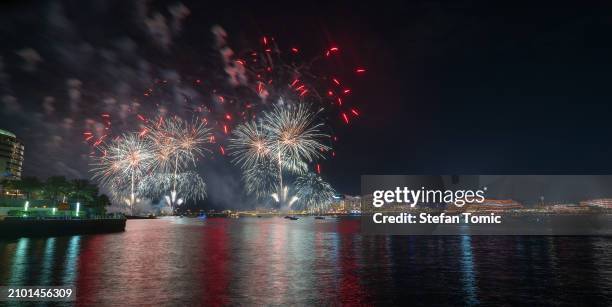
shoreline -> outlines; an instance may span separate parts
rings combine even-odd
[[[21,218],[6,218],[0,221],[0,238],[39,237],[65,236],[72,235],[93,234],[112,233],[125,231],[126,222],[126,218],[70,219],[43,219]]]

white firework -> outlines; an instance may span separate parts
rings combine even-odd
[[[317,121],[317,112],[312,112],[308,104],[301,103],[299,104],[289,104],[275,105],[273,109],[263,114],[262,121],[252,121],[239,125],[234,131],[234,135],[230,140],[230,153],[233,157],[232,162],[241,167],[247,192],[252,193],[259,197],[270,195],[284,207],[288,207],[296,201],[297,197],[289,197],[287,187],[283,185],[283,170],[295,174],[304,174],[308,168],[308,163],[322,157],[330,148],[321,142],[329,136],[322,132],[323,124]]]
[[[322,131],[324,124],[316,120],[318,112],[314,112],[310,110],[310,105],[303,103],[296,104],[275,105],[272,111],[264,113],[263,122],[263,127],[268,133],[267,142],[273,156],[277,158],[282,168],[297,174],[301,174],[306,171],[305,162],[311,162],[318,158],[324,158],[324,153],[331,149],[321,141],[330,137]]]
[[[313,212],[322,212],[330,206],[333,200],[333,198],[336,192],[330,184],[324,180],[317,173],[309,172],[295,179],[295,184],[299,200],[298,204],[300,208]]]
[[[186,171],[177,174],[175,178],[173,174],[161,173],[153,173],[142,180],[139,185],[138,188],[139,193],[153,199],[166,196],[167,191],[173,191],[174,186],[176,191],[180,191],[180,198],[184,201],[194,200],[195,201],[203,199],[206,197],[206,184],[199,174],[192,171]],[[170,198],[177,199],[178,195],[175,194],[173,198],[171,193]]]
[[[261,163],[265,163],[271,159],[271,150],[269,146],[270,138],[267,130],[259,123],[253,120],[242,124],[234,129],[232,138],[230,138],[228,148],[232,157],[232,162],[245,170],[260,166]]]
[[[204,156],[206,152],[211,152],[205,146],[209,141],[212,134],[210,129],[199,121],[188,122],[178,117],[172,117],[168,119],[161,118],[154,124],[149,125],[147,137],[152,144],[156,157],[153,167],[156,173],[154,177],[158,179],[155,185],[144,185],[148,186],[154,186],[165,192],[169,191],[170,195],[164,195],[170,206],[180,205],[185,201],[192,198],[197,200],[201,196],[205,195],[205,184],[199,175],[192,173],[193,177],[186,180],[187,176],[178,175],[188,167],[196,165],[196,160]]]
[[[139,181],[149,172],[154,156],[150,143],[145,141],[136,134],[125,134],[102,147],[103,155],[96,158],[93,163],[93,179],[98,181],[102,185],[108,187],[116,197],[121,199],[128,194],[129,198],[125,198],[126,203],[131,207],[138,201],[135,188]]]
[[[277,192],[278,188],[278,184],[279,176],[277,166],[274,161],[268,160],[262,160],[248,169],[244,169],[242,177],[247,193],[255,195],[257,198],[262,199],[269,197],[273,193]]]
[[[211,152],[205,146],[209,141],[212,131],[199,121],[188,122],[178,117],[172,117],[167,119],[161,119],[156,123],[148,125],[147,139],[151,142],[156,158],[154,167],[157,171],[169,173],[176,172],[189,166],[195,165],[197,159],[204,156],[206,152]]]

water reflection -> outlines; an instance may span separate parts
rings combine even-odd
[[[464,234],[461,238],[461,250],[462,254],[461,263],[461,270],[463,274],[462,281],[464,285],[464,291],[466,298],[465,303],[469,305],[474,305],[479,303],[477,298],[476,283],[476,276],[471,244],[471,237]]]
[[[28,279],[27,272],[30,267],[28,264],[28,255],[30,238],[22,238],[18,240],[14,254],[11,266],[11,272],[10,276],[9,285],[28,285],[25,283]]]
[[[230,250],[228,245],[230,242],[228,226],[231,220],[227,219],[210,219],[206,221],[207,225],[202,229],[203,233],[203,245],[202,254],[204,255],[202,264],[204,273],[200,276],[204,292],[203,300],[206,306],[214,304],[225,305],[229,303],[228,296],[229,281],[231,277],[231,271],[229,267]]]
[[[40,281],[36,284],[42,285],[46,285],[51,284],[53,269],[54,262],[55,246],[56,238],[52,237],[45,240],[44,254],[42,262],[42,267],[40,273]]]
[[[0,242],[0,285],[77,285],[78,305],[104,304],[189,305],[200,303],[208,305],[323,305],[418,304],[423,305],[582,304],[582,297],[597,298],[598,303],[609,306],[612,292],[612,241],[603,237],[486,237],[454,236],[441,237],[401,236],[362,236],[359,231],[359,220],[316,220],[306,218],[294,221],[277,218],[246,219],[170,219],[129,221],[127,232],[117,234],[48,238],[25,238]]]
[[[77,272],[77,264],[79,260],[79,248],[80,244],[81,236],[72,236],[69,241],[66,250],[66,254],[64,268],[64,272],[63,276],[62,285],[75,285],[75,279]]]

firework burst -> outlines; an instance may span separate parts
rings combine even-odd
[[[324,153],[332,148],[323,144],[322,140],[330,138],[328,134],[322,133],[323,123],[318,121],[316,116],[320,112],[311,112],[309,104],[299,103],[297,104],[275,105],[272,111],[264,114],[263,124],[265,129],[268,133],[268,146],[271,150],[273,156],[278,157],[278,161],[281,167],[291,172],[300,174],[304,172],[304,162],[311,162],[318,158],[324,158]]]
[[[172,80],[158,78],[147,81],[147,88],[141,97],[134,97],[132,104],[121,104],[120,108],[105,109],[97,119],[90,118],[83,135],[87,143],[94,147],[91,154],[94,159],[95,178],[119,195],[128,193],[134,202],[134,184],[139,194],[165,198],[169,192],[172,203],[178,194],[185,199],[198,199],[196,190],[204,191],[205,185],[199,176],[192,182],[183,178],[199,159],[212,152],[206,146],[213,144],[220,155],[230,154],[233,163],[241,169],[246,190],[261,199],[275,193],[281,205],[296,201],[288,195],[288,187],[283,185],[283,172],[291,178],[308,173],[312,163],[328,156],[336,157],[329,144],[338,139],[327,134],[336,126],[348,124],[361,114],[355,103],[359,100],[358,91],[353,91],[349,86],[367,71],[359,65],[337,66],[342,51],[335,45],[323,47],[314,54],[307,55],[297,46],[280,46],[272,36],[262,37],[258,45],[234,52],[228,44],[227,35],[222,28],[215,26],[212,31],[223,65],[214,65],[224,69],[217,71],[212,67],[212,79],[189,74]],[[115,139],[116,131],[136,131],[151,157],[139,167],[127,168],[125,162],[110,157],[112,149],[104,143]],[[177,116],[195,118],[191,123]],[[316,164],[315,169],[320,173],[320,165]]]
[[[331,148],[321,142],[329,136],[322,132],[323,124],[317,121],[317,112],[310,111],[310,105],[302,103],[275,105],[273,109],[263,114],[263,119],[242,124],[235,129],[233,136],[230,140],[230,153],[233,157],[232,162],[241,167],[247,192],[254,194],[259,198],[270,195],[283,206],[289,206],[297,200],[297,196],[289,197],[287,187],[283,185],[283,170],[295,174],[304,174],[308,168],[308,163],[322,157]]]
[[[211,129],[207,128],[202,122],[198,121],[188,122],[175,116],[167,119],[161,118],[148,126],[146,136],[152,145],[156,158],[153,166],[156,171],[165,172],[171,172],[175,173],[184,168],[195,165],[197,159],[204,156],[206,152],[211,152],[204,146],[209,142],[211,134]]]
[[[295,185],[297,192],[297,196],[299,199],[298,204],[300,208],[305,209],[311,212],[322,212],[329,207],[336,192],[330,184],[322,179],[320,176],[312,172],[309,172],[295,179]]]
[[[259,199],[264,199],[277,192],[279,176],[277,164],[273,161],[268,159],[269,160],[263,160],[254,165],[249,168],[243,170],[242,179],[247,193],[255,195]]]
[[[259,123],[254,120],[252,120],[238,126],[233,132],[233,136],[229,141],[228,149],[232,157],[232,162],[240,167],[244,170],[261,167],[260,164],[268,162],[271,157],[271,150],[270,148],[268,131]]]
[[[103,155],[94,160],[93,165],[93,179],[98,181],[102,185],[108,187],[114,193],[116,197],[122,197],[128,194],[129,198],[125,200],[131,208],[138,199],[135,193],[137,183],[149,172],[154,157],[152,148],[150,143],[142,139],[136,134],[124,134],[124,135],[103,146]]]
[[[165,120],[161,118],[153,124],[149,124],[147,138],[153,146],[156,159],[152,167],[154,173],[149,178],[153,179],[144,185],[154,196],[153,191],[170,191],[170,195],[163,196],[171,207],[181,204],[188,199],[196,199],[203,198],[205,194],[205,184],[201,177],[193,172],[187,173],[181,173],[188,167],[196,165],[197,159],[204,156],[205,152],[211,152],[204,146],[210,142],[211,132],[201,121],[194,121],[190,123],[176,116]],[[182,194],[179,198],[177,190]]]
[[[204,199],[206,195],[206,184],[202,178],[196,173],[192,171],[177,173],[176,178],[173,174],[163,173],[153,173],[142,180],[138,186],[138,191],[143,195],[147,195],[147,197],[156,198],[164,197],[166,192],[175,189],[181,193],[181,198],[185,201],[193,200],[195,201]],[[175,195],[175,201],[177,196]]]

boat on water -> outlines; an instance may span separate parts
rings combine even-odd
[[[0,221],[0,238],[7,238],[30,237],[45,237],[70,235],[91,234],[119,232],[125,232],[126,218],[122,217],[102,218],[39,218],[17,217],[6,217]]]
[[[323,220],[326,218],[323,216],[315,216],[314,219]]]
[[[284,217],[285,219],[294,220],[298,220],[299,218],[295,216],[288,216],[290,215]]]

